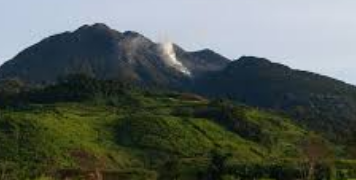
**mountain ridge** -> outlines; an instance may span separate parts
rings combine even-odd
[[[0,78],[4,78],[18,75],[20,79],[38,82],[49,81],[55,81],[58,76],[74,73],[94,74],[101,78],[117,78],[121,76],[128,76],[134,79],[145,79],[145,76],[149,76],[155,84],[160,81],[168,81],[163,77],[173,75],[172,79],[179,79],[182,74],[179,73],[181,67],[177,67],[177,62],[171,62],[171,58],[176,58],[179,51],[182,61],[180,66],[187,64],[194,75],[205,71],[205,69],[214,68],[218,68],[212,65],[215,61],[205,62],[209,64],[198,67],[196,72],[194,64],[190,64],[189,59],[203,60],[198,56],[204,53],[212,53],[205,51],[199,51],[192,53],[186,51],[174,44],[168,43],[155,43],[139,33],[132,31],[120,32],[112,29],[104,24],[98,24],[90,25],[85,25],[72,32],[67,32],[51,36],[28,48],[21,52],[12,59],[4,63],[0,68]],[[48,68],[35,71],[45,71],[49,75],[40,74],[34,77],[30,76],[38,72],[29,72],[35,67],[40,67],[45,66]],[[221,55],[214,54],[219,60],[217,67],[225,66],[222,61],[229,61]],[[172,51],[165,54],[165,50]],[[124,74],[115,74],[120,71]],[[170,68],[169,72],[163,72]],[[141,71],[141,75],[137,73]]]

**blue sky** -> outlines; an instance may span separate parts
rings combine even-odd
[[[69,30],[73,30],[84,24],[91,24],[97,22],[105,23],[119,31],[132,30],[137,31],[156,41],[168,39],[191,51],[204,48],[210,48],[232,59],[236,59],[243,55],[251,55],[269,58],[273,61],[283,63],[295,68],[312,71],[335,77],[350,83],[356,84],[356,15],[356,0],[350,0],[202,0],[66,0],[35,0],[31,1],[17,0],[1,0],[0,5],[0,63],[14,57],[18,52],[50,35]]]

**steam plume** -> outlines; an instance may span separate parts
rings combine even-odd
[[[160,44],[160,47],[163,59],[164,59],[166,64],[176,69],[185,74],[190,76],[191,74],[191,72],[177,59],[176,52],[175,52],[173,44],[170,42],[165,42]]]

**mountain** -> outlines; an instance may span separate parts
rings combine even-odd
[[[349,158],[354,154],[356,145],[347,141],[353,138],[356,119],[356,87],[335,79],[309,72],[297,70],[262,58],[245,57],[232,61],[208,49],[190,52],[170,42],[156,43],[138,33],[130,31],[121,33],[103,24],[84,25],[77,30],[52,36],[26,49],[0,67],[0,179],[14,180],[19,179],[32,179],[42,176],[58,179],[131,179],[163,180],[180,179],[184,180],[249,179],[274,179],[278,180],[293,179],[336,179],[355,178],[355,161]]]
[[[190,53],[185,51],[176,45],[168,42],[158,44],[135,32],[128,31],[123,33],[114,30],[103,24],[95,24],[90,26],[86,25],[81,27],[73,32],[68,32],[56,35],[45,39],[20,53],[15,57],[0,67],[0,79],[11,77],[16,77],[30,83],[50,83],[55,81],[59,77],[79,73],[88,75],[103,79],[122,79],[135,82],[177,86],[184,83],[190,76],[198,75],[211,69],[221,69],[230,61],[225,58],[210,51],[205,51]]]
[[[352,134],[354,126],[356,122],[356,87],[335,79],[309,72],[292,69],[284,65],[272,62],[264,58],[248,57],[243,57],[230,63],[224,70],[212,73],[199,79],[199,84],[196,88],[198,92],[212,96],[226,97],[232,99],[251,105],[264,108],[279,110],[286,112],[293,117],[299,120],[299,124],[305,124],[310,128],[329,135],[338,139],[344,139]]]
[[[94,78],[117,80],[148,86],[159,86],[181,91],[189,91],[209,96],[213,98],[229,98],[253,106],[280,111],[295,119],[299,124],[322,133],[335,140],[344,140],[350,137],[356,124],[356,87],[328,77],[305,71],[295,70],[284,65],[275,63],[263,58],[251,57],[242,57],[238,60],[232,61],[208,49],[192,52],[187,51],[172,42],[156,43],[138,33],[130,31],[121,33],[103,24],[84,25],[73,32],[67,32],[49,37],[23,51],[0,67],[0,79],[20,79],[26,83],[35,84],[53,84],[58,78],[73,74],[84,74]]]

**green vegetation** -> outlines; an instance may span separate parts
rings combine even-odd
[[[253,106],[271,109],[284,112],[294,119],[297,124],[305,126],[326,136],[335,143],[342,144],[353,136],[355,125],[356,87],[331,78],[306,71],[295,70],[281,64],[275,63],[263,58],[249,57],[242,57],[238,60],[231,62],[225,70],[214,73],[214,76],[202,76],[200,82],[195,88],[199,93],[208,95],[212,97],[224,97]]]
[[[142,89],[109,81],[99,81],[94,79],[81,77],[71,77],[49,87],[23,91],[15,94],[2,94],[0,114],[0,179],[45,179],[71,177],[84,178],[102,176],[107,179],[113,178],[130,179],[244,179],[261,178],[284,179],[288,177],[302,177],[311,161],[314,156],[306,156],[301,144],[309,135],[308,131],[297,126],[288,118],[278,114],[236,104],[223,100],[210,101],[196,95],[154,90]],[[332,165],[316,160],[313,166],[314,177],[324,178],[331,174]],[[342,167],[337,176],[344,178],[353,176],[355,171],[349,168],[353,166],[353,162],[341,161],[336,165]],[[332,147],[326,140],[320,137],[328,146]],[[310,145],[312,150],[317,149]]]

